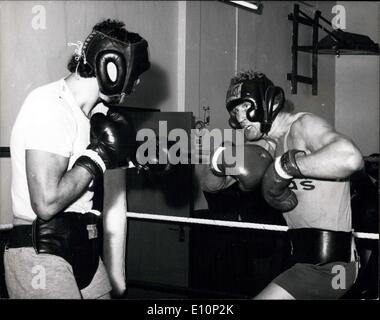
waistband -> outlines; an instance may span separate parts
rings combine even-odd
[[[32,230],[32,226],[31,224],[29,225],[16,225],[11,229],[7,242],[7,247],[10,248],[32,247],[33,247]]]
[[[290,229],[288,232],[292,248],[292,259],[295,263],[299,263],[322,264],[332,262],[351,262],[352,237],[352,233],[348,232],[334,231],[310,228],[302,228],[300,229]]]
[[[24,219],[15,218],[13,222],[13,228],[10,229],[9,234],[7,241],[7,248],[35,247],[33,236],[34,235],[33,228],[33,221],[29,221]],[[56,215],[62,216],[62,214],[67,218],[71,217],[69,216],[71,213],[74,220],[76,215],[78,217],[84,215],[84,214],[76,212],[64,212]],[[97,217],[99,216],[95,213],[91,211],[86,214],[93,214]],[[86,228],[85,232],[89,232]],[[78,229],[76,232],[80,231]]]
[[[25,218],[14,217],[12,225],[13,224],[14,226],[23,225],[32,225],[34,219],[30,220],[24,219]],[[67,213],[82,214],[91,213],[97,216],[101,216],[101,212],[98,210],[93,209],[83,213],[82,212],[68,211],[67,212]],[[37,216],[34,217],[37,218]]]

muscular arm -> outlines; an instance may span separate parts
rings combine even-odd
[[[26,150],[26,171],[31,204],[34,211],[40,218],[47,220],[51,218],[57,213],[65,208],[78,198],[88,186],[92,180],[92,176],[83,167],[75,166],[71,170],[67,171],[69,159],[59,155],[43,151],[35,150]]]
[[[308,154],[304,157],[300,157],[296,160],[302,174],[307,177],[325,179],[343,179],[347,178],[356,171],[361,169],[364,163],[361,153],[351,140],[343,135],[335,131],[333,127],[324,120],[314,115],[305,115],[296,121],[292,127],[289,136],[295,148],[298,149],[298,146],[303,145]]]

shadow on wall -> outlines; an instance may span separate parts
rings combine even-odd
[[[140,79],[140,83],[133,94],[128,98],[127,102],[128,106],[135,107],[148,108],[159,109],[162,103],[168,98],[169,94],[169,83],[167,72],[158,65],[154,63],[152,63],[151,67],[148,71],[141,75]]]

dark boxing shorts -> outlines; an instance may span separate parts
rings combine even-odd
[[[293,296],[296,300],[319,300],[323,299],[327,300],[332,299],[339,299],[347,292],[354,283],[356,279],[358,268],[358,263],[354,261],[355,262],[334,262],[321,265],[302,263],[297,263],[274,279],[273,282],[280,286]]]

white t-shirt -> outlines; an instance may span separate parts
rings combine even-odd
[[[25,166],[25,150],[31,149],[45,151],[69,158],[68,170],[72,168],[75,161],[89,144],[90,126],[89,120],[82,111],[63,79],[46,85],[34,90],[27,96],[16,119],[12,130],[10,146],[11,151],[12,179],[11,189],[13,213],[15,218],[32,221],[37,217],[31,206]],[[84,213],[90,211],[92,207],[93,191],[86,191],[82,196],[65,210]]]

